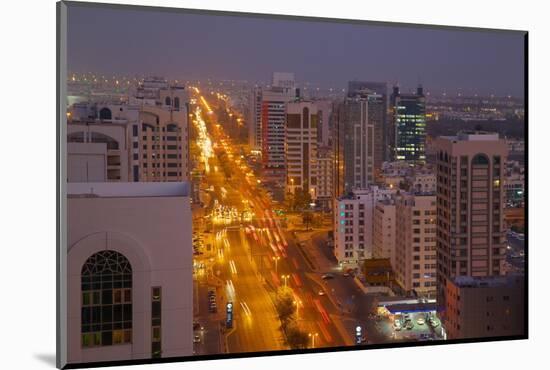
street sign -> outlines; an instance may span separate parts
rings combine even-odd
[[[356,344],[361,344],[362,342],[362,327],[360,326],[356,326],[355,331]]]
[[[228,328],[232,328],[233,324],[233,306],[232,302],[228,302],[226,305],[226,327]]]

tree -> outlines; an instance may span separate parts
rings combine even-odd
[[[311,195],[310,194],[307,189],[303,189],[299,188],[301,189],[296,189],[294,197],[294,209],[307,209],[312,201]]]
[[[294,299],[291,288],[286,287],[282,287],[278,289],[275,304],[278,314],[284,329],[293,317],[295,310]]]
[[[312,212],[305,210],[302,214],[302,221],[306,228],[306,230],[309,230],[309,227],[313,220],[313,216]]]
[[[308,334],[302,331],[299,327],[296,322],[293,321],[287,325],[285,331],[287,342],[292,349],[302,349],[307,348],[308,342]]]

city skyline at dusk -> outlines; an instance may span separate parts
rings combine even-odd
[[[64,167],[60,176],[66,183],[66,309],[67,363],[72,364],[212,356],[253,355],[267,352],[296,353],[315,349],[397,347],[407,343],[516,339],[527,337],[526,302],[527,115],[524,97],[524,55],[526,39],[524,32],[323,21],[161,11],[149,8],[86,6],[70,3],[67,12],[67,71],[62,72],[67,94],[61,97]]]

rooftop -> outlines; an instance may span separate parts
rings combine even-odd
[[[142,182],[103,182],[99,183],[67,183],[67,193],[69,197],[183,197],[189,195],[189,185],[185,182],[152,182],[148,183]]]
[[[491,287],[495,287],[513,284],[517,283],[521,280],[523,280],[523,275],[507,275],[505,276],[497,276],[479,277],[463,276],[459,276],[454,279],[454,282],[457,286],[465,288],[474,288]]]
[[[454,141],[499,141],[499,134],[494,132],[480,131],[461,131],[455,136],[444,136],[446,139]]]

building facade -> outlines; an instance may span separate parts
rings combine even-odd
[[[183,87],[169,85],[167,81],[157,78],[145,79],[126,103],[80,103],[72,105],[68,112],[68,158],[68,182],[106,181],[155,182],[180,182],[189,179],[188,111],[187,94]]]
[[[445,290],[447,303],[445,329],[447,339],[459,339],[508,336],[520,336],[525,335],[525,283],[523,275],[511,275],[507,276],[495,276],[476,278],[461,276],[453,280],[447,280]]]
[[[369,185],[374,183],[374,143],[375,139],[373,122],[369,120],[369,103],[368,98],[361,95],[356,95],[353,97],[348,97],[339,105],[338,109],[336,127],[334,127],[334,134],[335,174],[334,178],[335,182],[334,188],[336,196],[342,196],[356,189],[365,189]]]
[[[262,147],[262,122],[261,118],[262,104],[262,90],[260,87],[256,87],[251,90],[249,98],[249,106],[248,111],[249,115],[247,124],[248,126],[248,133],[249,145],[252,151],[260,151]]]
[[[189,177],[188,112],[188,96],[184,87],[175,85],[171,86],[165,80],[158,78],[148,78],[138,88],[132,102],[139,106],[139,125],[132,127],[132,134],[131,145],[138,152],[133,154],[131,164],[133,181],[176,182],[186,181]]]
[[[347,96],[352,97],[356,95],[366,95],[369,100],[369,119],[373,122],[375,139],[374,146],[374,154],[375,170],[379,170],[383,162],[388,160],[388,145],[387,140],[388,132],[388,121],[387,117],[388,109],[387,86],[386,82],[354,81],[349,81]]]
[[[285,133],[286,107],[287,103],[295,98],[290,92],[291,90],[287,88],[273,86],[271,89],[265,89],[262,93],[261,111],[262,147],[262,175],[266,181],[279,181],[284,183],[286,173],[285,160]]]
[[[463,132],[455,136],[438,138],[435,143],[437,150],[437,193],[438,233],[437,237],[438,265],[438,304],[445,322],[447,289],[457,277],[468,277],[481,278],[503,274],[506,246],[506,228],[504,222],[504,165],[506,161],[507,149],[505,140],[499,139],[498,134],[483,132]]]
[[[129,139],[131,127],[138,124],[139,111],[137,107],[124,104],[102,103],[78,103],[71,106],[67,116],[67,168],[68,182],[124,182],[132,180],[131,165],[131,160],[134,150],[131,146]]]
[[[187,185],[183,183],[69,183],[67,206],[67,264],[68,320],[67,325],[68,363],[77,363],[182,356],[191,356],[193,352],[193,297],[191,213]]]
[[[287,103],[286,116],[285,147],[286,161],[285,159],[287,193],[295,194],[297,190],[309,192],[312,200],[317,200],[317,184],[318,161],[317,154],[317,134],[318,114],[316,105],[314,103],[305,101],[297,101]]]
[[[395,249],[396,239],[396,211],[395,200],[392,198],[379,201],[376,204],[373,217],[373,257],[380,259],[389,259],[391,263],[392,268],[395,269],[395,261],[396,253]]]
[[[332,209],[333,203],[333,186],[334,158],[331,146],[320,146],[317,150],[317,197],[316,202],[321,208],[327,210]]]
[[[431,297],[436,295],[437,274],[436,237],[437,228],[436,221],[436,195],[429,195],[404,194],[395,196],[396,212],[395,267],[396,279],[405,292],[424,297]]]
[[[421,163],[425,162],[426,124],[426,103],[423,89],[420,85],[417,89],[416,94],[404,94],[399,91],[399,87],[394,87],[390,100],[390,107],[392,114],[392,122],[390,130],[390,145],[393,149],[393,155],[392,160],[402,160]]]
[[[366,189],[357,190],[344,197],[337,198],[335,201],[334,212],[334,235],[335,245],[334,252],[340,266],[354,268],[359,266],[365,259],[372,258],[373,254],[373,217],[375,207],[378,201],[390,198],[392,194],[395,194],[395,190],[389,189],[383,189],[373,186]]]

